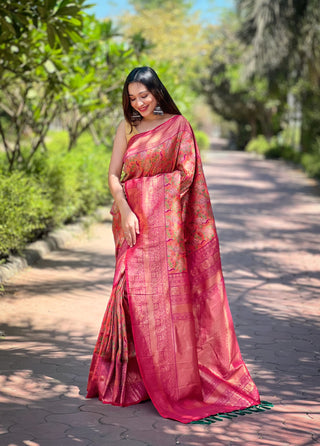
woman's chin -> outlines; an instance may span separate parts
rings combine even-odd
[[[148,108],[146,109],[141,111],[139,110],[140,115],[144,118],[148,117],[151,113],[150,112]]]

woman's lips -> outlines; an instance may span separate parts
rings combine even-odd
[[[149,106],[145,106],[145,107],[139,109],[139,111],[140,113],[146,111],[148,107]]]

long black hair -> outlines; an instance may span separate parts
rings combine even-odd
[[[181,113],[165,87],[162,83],[157,74],[152,68],[145,66],[143,67],[138,67],[132,70],[127,77],[124,85],[122,98],[123,102],[123,109],[125,118],[129,123],[133,123],[132,115],[134,111],[130,101],[128,89],[129,83],[138,82],[142,84],[150,91],[157,101],[158,104],[164,113],[176,115],[181,115]]]

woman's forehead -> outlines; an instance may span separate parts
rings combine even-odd
[[[129,95],[137,95],[143,92],[144,92],[148,91],[147,87],[143,84],[139,82],[131,82],[128,87],[128,91]]]

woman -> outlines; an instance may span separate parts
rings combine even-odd
[[[180,112],[155,72],[149,66],[133,69],[126,80],[123,91],[123,106],[125,119],[117,129],[109,171],[109,187],[114,198],[113,213],[113,227],[116,249],[116,267],[112,293],[109,301],[93,356],[89,377],[87,397],[98,397],[105,403],[123,406],[134,404],[150,398],[161,416],[187,423],[210,415],[246,408],[260,403],[259,394],[241,357],[226,296],[221,267],[218,241],[208,192],[197,146],[192,129]]]

